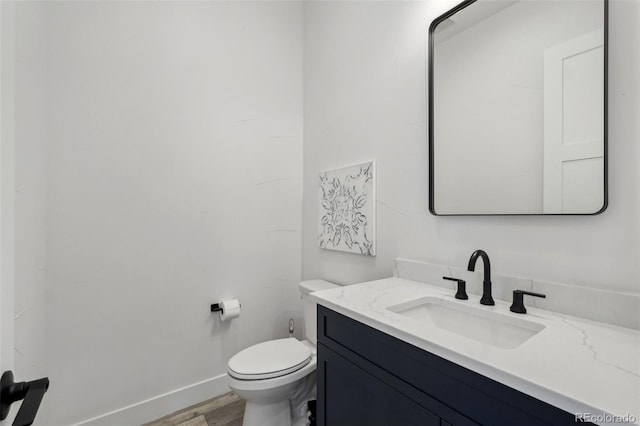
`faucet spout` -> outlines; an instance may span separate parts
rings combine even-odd
[[[480,303],[484,305],[495,305],[491,292],[491,273],[490,262],[488,254],[483,250],[475,250],[472,254],[469,260],[468,267],[468,271],[475,271],[475,266],[479,257],[483,262],[483,269],[484,273],[483,284],[483,294]]]

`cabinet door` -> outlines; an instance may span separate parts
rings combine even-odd
[[[387,426],[391,425],[414,426],[441,426],[440,418],[420,405],[395,390],[354,364],[322,345],[319,345],[318,373],[319,377],[318,400],[318,424],[324,426]]]

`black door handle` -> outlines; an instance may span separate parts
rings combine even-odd
[[[45,393],[49,386],[49,378],[44,378],[28,382],[15,383],[12,371],[5,371],[0,380],[0,420],[4,420],[8,415],[11,404],[14,402],[24,399],[12,426],[28,426],[32,424]]]

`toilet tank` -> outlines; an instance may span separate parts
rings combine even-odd
[[[317,304],[310,300],[309,294],[313,292],[334,288],[340,286],[323,280],[309,280],[305,281],[302,281],[299,286],[301,294],[303,314],[304,315],[305,333],[304,337],[314,345],[318,344],[317,343]]]

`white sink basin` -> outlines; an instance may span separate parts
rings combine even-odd
[[[471,305],[475,302],[457,302],[428,296],[400,304],[387,307],[389,311],[422,322],[425,326],[432,325],[446,331],[499,348],[512,349],[522,344],[545,328],[545,326],[522,318],[518,318],[478,306]]]

